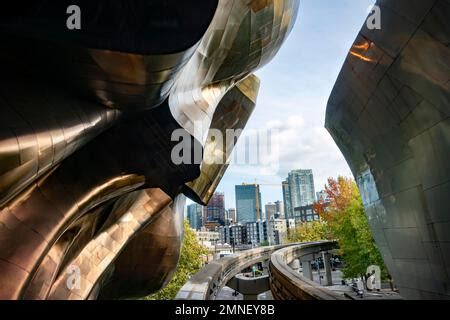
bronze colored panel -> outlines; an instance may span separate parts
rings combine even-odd
[[[122,199],[119,199],[116,203],[103,227],[99,231],[70,262],[66,263],[66,269],[61,270],[58,277],[53,284],[48,299],[86,299],[91,296],[91,292],[95,289],[96,284],[104,280],[104,276],[110,276],[109,267],[114,269],[115,261],[121,254],[125,250],[129,250],[130,242],[145,230],[147,225],[157,225],[161,228],[161,223],[157,223],[166,212],[172,217],[173,213],[168,207],[172,200],[165,193],[158,189],[150,189],[131,194]],[[80,269],[80,288],[71,288],[66,285],[70,282],[71,273],[70,271],[74,266]],[[134,252],[142,260],[142,252]],[[128,201],[130,196],[134,200]],[[167,228],[171,224],[165,224]],[[168,240],[168,244],[174,242]],[[173,264],[169,267],[173,269]],[[126,279],[121,279],[121,281],[126,281]]]
[[[177,79],[169,98],[169,104],[172,114],[179,124],[204,145],[208,131],[216,109],[225,94],[240,81],[270,61],[278,51],[291,30],[295,22],[299,6],[299,0],[271,0],[267,1],[253,0],[241,0],[230,2],[226,0],[220,0],[215,17],[195,53]]]
[[[141,298],[157,291],[168,283],[171,279],[175,271],[178,262],[181,245],[185,201],[183,196],[179,196],[171,206],[161,211],[155,219],[138,233],[134,237],[122,252],[118,255],[117,259],[114,263],[112,275],[105,282],[104,287],[100,290],[99,297],[102,299],[135,298]]]
[[[54,4],[38,0],[24,9],[20,0],[3,7],[0,13],[0,65],[2,72],[0,90],[0,297],[6,299],[84,299],[137,297],[153,292],[166,284],[175,271],[181,243],[184,193],[201,202],[206,202],[222,177],[227,165],[205,165],[172,163],[171,152],[178,142],[172,141],[172,132],[182,129],[189,135],[192,154],[204,146],[206,157],[220,153],[227,159],[231,150],[219,150],[215,144],[203,141],[212,123],[220,130],[244,127],[256,102],[259,81],[251,73],[270,60],[280,47],[293,25],[298,7],[297,0],[238,1],[214,0],[193,1],[154,0],[122,1],[80,1],[85,19],[82,32],[69,33],[63,28],[66,16],[58,14],[70,1],[61,0]],[[81,277],[80,288],[67,287],[72,267],[77,267]],[[207,125],[199,135],[191,129],[196,119]],[[185,187],[189,181],[192,189]]]
[[[221,132],[223,137],[227,137],[227,130],[238,130],[244,128],[254,109],[259,88],[259,80],[255,75],[251,75],[240,82],[226,94],[218,106],[214,116],[210,127]],[[201,173],[200,177],[185,186],[190,189],[188,193],[198,201],[206,205],[214,193],[229,164],[229,159],[236,143],[235,139],[229,139],[219,144],[211,139],[210,134],[205,144],[204,157],[209,161],[204,161],[201,166]]]

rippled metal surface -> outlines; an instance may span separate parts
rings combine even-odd
[[[170,280],[176,268],[181,243],[184,194],[199,202],[207,202],[228,166],[193,163],[174,164],[170,155],[177,142],[171,140],[174,130],[184,131],[190,139],[191,151],[204,149],[206,157],[221,154],[228,158],[229,150],[202,139],[214,125],[219,130],[244,127],[256,103],[259,82],[252,72],[269,61],[278,50],[292,27],[298,8],[298,0],[230,1],[207,0],[197,1],[154,0],[79,2],[86,18],[84,30],[75,35],[64,29],[66,16],[60,17],[58,10],[69,2],[62,0],[54,8],[46,1],[36,0],[30,10],[20,10],[21,0],[6,6],[0,12],[0,65],[2,76],[0,82],[0,299],[82,299],[139,297],[157,290]],[[198,119],[205,125],[198,136],[191,124]]]
[[[220,0],[214,19],[194,55],[178,77],[177,82],[171,90],[169,104],[173,115],[180,125],[189,132],[199,141],[204,143],[216,108],[224,96],[234,85],[271,60],[278,51],[292,28],[296,19],[300,1],[296,0],[255,0],[251,1],[241,0],[234,1]]]
[[[226,94],[219,104],[214,115],[211,125],[214,131],[210,131],[206,144],[203,157],[204,159],[201,166],[201,173],[199,177],[193,181],[187,183],[187,187],[192,195],[200,203],[207,204],[213,195],[225,172],[229,165],[230,157],[239,136],[227,137],[227,130],[237,130],[233,132],[239,133],[239,130],[244,128],[254,109],[260,82],[256,76],[251,75],[239,83]],[[221,133],[223,139],[220,142],[215,136],[216,130]]]
[[[448,241],[450,232],[450,208],[448,199],[450,194],[450,89],[449,85],[450,65],[449,35],[450,7],[449,1],[416,1],[413,6],[410,1],[378,1],[382,14],[382,30],[370,30],[364,26],[351,49],[328,103],[326,125],[351,166],[360,189],[373,234],[385,262],[402,297],[412,299],[450,299],[450,246]]]

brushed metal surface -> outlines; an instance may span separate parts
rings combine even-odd
[[[243,128],[253,111],[260,83],[252,73],[270,60],[279,49],[293,25],[298,8],[298,0],[183,1],[167,0],[105,1],[78,1],[85,19],[81,32],[72,33],[65,30],[65,7],[70,1],[62,0],[53,6],[46,1],[37,1],[22,11],[22,0],[8,4],[0,11],[0,67],[2,71],[0,82],[0,299],[65,299],[134,298],[151,293],[168,283],[176,268],[181,244],[184,194],[199,202],[207,202],[227,168],[227,164],[210,165],[197,163],[174,164],[170,155],[177,142],[172,141],[172,132],[182,129],[189,137],[193,152],[203,149],[205,156],[222,153],[226,159],[230,151],[203,139],[210,129]],[[197,120],[207,125],[198,136],[190,123]],[[81,287],[71,287],[75,275]]]

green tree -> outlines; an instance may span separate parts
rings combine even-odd
[[[310,242],[323,240],[330,239],[330,231],[327,223],[323,221],[314,221],[312,222],[302,223],[288,233],[287,238],[287,243],[306,242]]]
[[[203,264],[202,256],[207,255],[208,251],[206,247],[202,246],[198,241],[194,230],[190,228],[189,222],[185,219],[184,224],[184,234],[180,257],[176,271],[173,277],[167,286],[158,292],[147,297],[144,299],[151,300],[170,300],[174,299],[177,293],[181,288],[189,279],[190,276],[194,274],[202,268]]]
[[[339,241],[339,252],[345,263],[343,274],[345,278],[351,278],[364,277],[368,266],[373,265],[379,265],[382,271],[382,278],[386,279],[389,276],[380,253],[373,238],[367,218],[365,214],[361,197],[355,182],[351,179],[340,177],[336,180],[330,178],[325,188],[328,197],[328,201],[321,200],[313,206],[315,210],[328,225],[330,229],[331,236]]]
[[[269,241],[264,241],[260,243],[261,248],[262,247],[266,247],[271,245],[270,244]]]

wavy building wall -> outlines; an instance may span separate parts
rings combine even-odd
[[[445,0],[407,1],[379,0],[377,4],[381,10],[381,30],[370,30],[364,25],[349,53],[328,103],[326,126],[348,161],[358,183],[374,237],[390,272],[403,297],[414,299],[450,299],[450,293],[450,129],[450,38],[450,2]]]
[[[200,203],[207,203],[225,171],[230,150],[208,138],[211,129],[244,128],[256,103],[259,81],[252,73],[271,60],[287,37],[295,21],[299,4],[298,0],[195,0],[77,1],[82,13],[82,29],[75,31],[66,29],[66,9],[72,1],[61,0],[56,3],[35,0],[32,4],[17,1],[3,5],[0,15],[0,150],[0,299],[61,299],[136,298],[155,292],[170,280],[176,268],[180,249],[185,195]],[[174,164],[170,155],[177,142],[172,141],[172,133],[178,129],[189,135],[192,153],[200,148],[205,157],[223,157],[223,164],[198,163]],[[202,123],[201,129],[197,130],[196,123]]]

